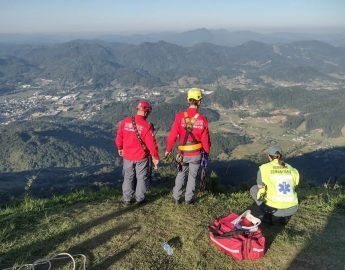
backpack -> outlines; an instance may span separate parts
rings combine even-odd
[[[249,209],[242,214],[238,215],[232,212],[229,215],[217,218],[210,226],[209,234],[211,243],[218,249],[231,256],[236,260],[251,259],[258,259],[264,256],[265,250],[265,238],[258,227],[261,222],[261,220],[253,216]]]

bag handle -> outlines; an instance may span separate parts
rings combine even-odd
[[[237,229],[247,230],[245,231],[253,232],[257,231],[258,227],[261,223],[261,220],[257,218],[251,214],[251,210],[247,210],[244,212],[231,222]],[[244,218],[245,218],[249,220],[249,221],[253,223],[253,226],[248,226],[250,227],[240,225],[239,223],[243,217]]]
[[[238,229],[231,231],[230,231],[227,233],[219,234],[219,229],[220,231],[221,223],[214,228],[210,227],[210,231],[213,235],[214,238],[220,238],[218,239],[226,238],[230,238],[236,235],[242,234],[242,233],[246,231],[242,229]]]

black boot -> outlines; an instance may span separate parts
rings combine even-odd
[[[186,206],[187,205],[190,205],[195,203],[195,199],[194,198],[188,201],[185,201]]]
[[[262,222],[268,224],[272,225],[273,224],[272,215],[272,214],[265,213],[261,218],[260,218]]]
[[[291,217],[292,216],[284,216],[286,217],[281,217],[280,216],[279,221],[282,225],[286,225],[289,221]]]

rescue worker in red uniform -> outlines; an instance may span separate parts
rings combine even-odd
[[[201,103],[202,95],[200,88],[192,88],[188,90],[187,98],[189,106],[186,112],[181,112],[177,113],[173,124],[167,138],[165,156],[168,156],[172,150],[178,137],[179,137],[179,142],[177,160],[180,165],[175,181],[175,185],[173,189],[173,202],[179,205],[183,187],[188,174],[185,197],[185,204],[191,204],[195,202],[195,195],[196,179],[200,166],[201,156],[201,152],[204,151],[207,157],[209,153],[211,144],[208,127],[208,121],[206,117],[197,112]]]
[[[135,194],[136,205],[145,202],[145,195],[147,188],[146,184],[149,176],[149,164],[151,156],[155,170],[157,168],[159,161],[159,155],[158,148],[154,134],[153,125],[146,120],[152,109],[151,105],[145,101],[139,101],[137,108],[137,114],[134,116],[125,118],[120,122],[115,141],[118,151],[119,156],[123,157],[123,171],[124,181],[122,186],[123,196],[123,204],[127,207],[132,201]],[[136,187],[133,186],[136,178]]]

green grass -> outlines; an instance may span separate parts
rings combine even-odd
[[[214,218],[232,212],[240,213],[247,209],[252,209],[254,214],[259,214],[247,191],[235,191],[222,194],[206,194],[194,205],[172,205],[170,190],[164,188],[152,190],[148,195],[149,202],[145,205],[124,207],[120,204],[121,195],[119,191],[114,189],[103,189],[99,191],[81,191],[62,196],[57,196],[50,199],[34,199],[29,197],[15,205],[0,210],[0,269],[26,263],[31,263],[40,258],[49,257],[61,252],[68,252],[72,254],[84,253],[88,260],[87,269],[224,269],[344,269],[345,239],[345,193],[343,188],[326,188],[305,186],[300,189],[301,208],[285,227],[277,224],[272,226],[262,225],[262,229],[267,241],[267,254],[259,261],[235,261],[209,244],[208,227]],[[164,240],[170,241],[175,253],[170,257],[165,253],[160,244]],[[59,268],[71,269],[65,265]]]

